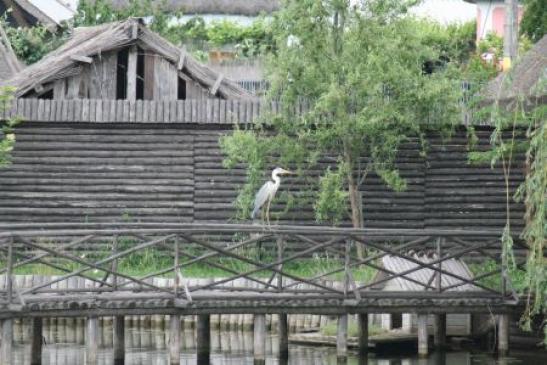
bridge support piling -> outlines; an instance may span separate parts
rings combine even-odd
[[[427,318],[428,318],[426,314],[418,314],[417,318],[418,334],[418,356],[423,357],[428,356],[428,341],[427,322]]]
[[[1,321],[1,333],[0,356],[0,365],[11,365],[12,356],[13,340],[13,318],[8,318]]]
[[[498,321],[498,353],[500,356],[504,356],[508,354],[509,350],[509,314],[500,314]]]
[[[358,322],[358,335],[359,355],[366,355],[368,352],[368,313],[362,314],[357,314]]]
[[[86,325],[86,365],[98,365],[98,351],[99,321],[98,317],[88,317]]]
[[[446,346],[446,314],[438,314],[434,316],[434,346],[438,349],[442,348]]]
[[[169,347],[170,361],[170,365],[179,365],[180,363],[181,333],[181,319],[179,315],[175,315],[171,314],[170,317],[170,322],[169,328],[170,334]]]
[[[347,359],[347,353],[348,346],[347,348],[348,328],[348,316],[349,315],[345,314],[338,317],[337,335],[337,357],[338,363],[345,363]]]
[[[253,345],[254,349],[254,365],[265,365],[266,345],[266,316],[263,314],[254,314],[254,341]]]
[[[42,361],[41,362],[42,356],[42,348],[43,340],[42,336],[43,322],[42,318],[38,317],[36,318],[32,318],[31,321],[30,336],[31,336],[30,340],[31,344],[30,349],[30,357],[31,365],[41,365]]]
[[[125,349],[125,329],[124,316],[115,316],[113,322],[113,336],[114,358],[114,365],[124,365]]]
[[[287,359],[289,355],[288,327],[288,315],[284,313],[280,314],[279,315],[278,329],[279,343],[279,355],[280,359]]]
[[[197,329],[197,360],[198,365],[203,364],[209,364],[210,358],[210,315],[206,314],[201,314],[197,316],[197,321],[196,325]]]

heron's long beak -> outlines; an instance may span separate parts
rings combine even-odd
[[[281,173],[286,174],[290,174],[294,175],[297,173],[287,170],[283,169],[281,172]]]

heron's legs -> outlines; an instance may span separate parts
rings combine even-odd
[[[271,226],[270,221],[270,211],[271,199],[268,199],[266,209],[266,216],[268,227],[270,227]]]

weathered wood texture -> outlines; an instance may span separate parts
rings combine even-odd
[[[22,123],[16,132],[17,140],[13,154],[13,164],[0,170],[0,222],[99,222],[123,220],[149,222],[227,221],[235,217],[235,202],[239,187],[246,181],[243,165],[229,171],[222,166],[223,157],[218,144],[219,138],[230,131],[221,125],[201,126],[182,124],[162,124],[146,125],[110,124],[30,123]],[[473,167],[467,163],[465,131],[459,131],[450,143],[444,144],[433,135],[430,139],[430,150],[426,158],[420,156],[418,143],[407,143],[401,147],[398,163],[401,175],[407,179],[408,189],[397,194],[385,186],[379,177],[372,174],[367,178],[363,190],[365,226],[383,228],[431,228],[500,229],[505,223],[505,189],[502,171],[497,167],[492,170],[488,164]],[[333,162],[325,158],[306,178],[296,177],[285,179],[280,189],[298,194],[307,188],[310,179],[315,181],[321,170]],[[290,210],[278,223],[315,223],[311,205],[303,205]],[[522,227],[523,206],[512,203],[513,228]],[[513,190],[522,179],[522,163],[515,163],[510,181]],[[479,147],[485,149],[488,145],[488,131],[479,131]],[[285,207],[277,201],[271,212],[279,212]],[[110,110],[103,104],[103,116]],[[268,179],[269,171],[264,171],[264,179]]]

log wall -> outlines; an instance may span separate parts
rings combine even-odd
[[[223,158],[218,143],[220,137],[231,130],[234,123],[251,123],[266,111],[278,111],[279,104],[261,101],[209,100],[164,101],[56,100],[17,99],[0,116],[0,121],[16,116],[23,121],[17,129],[17,141],[13,154],[13,164],[0,170],[0,222],[32,221],[39,222],[72,221],[76,222],[117,220],[177,222],[204,221],[226,221],[236,217],[234,203],[238,190],[245,180],[244,166],[228,171],[222,165]],[[444,141],[436,135],[429,135],[429,151],[426,157],[420,155],[418,143],[410,142],[400,147],[398,163],[401,175],[407,179],[408,189],[399,194],[386,187],[380,179],[372,174],[368,177],[363,192],[363,207],[367,227],[500,229],[505,223],[505,188],[502,169],[498,166],[491,170],[489,163],[478,166],[468,164],[466,133],[463,126],[450,141]],[[299,194],[333,161],[325,159],[304,178],[291,178],[284,180],[281,190]],[[290,208],[279,223],[314,223],[313,206],[309,204]],[[523,161],[520,157],[513,167],[510,183],[513,190],[523,179]],[[478,127],[478,147],[483,150],[489,148],[489,127]],[[512,203],[513,228],[522,227],[523,206]],[[284,205],[273,206],[272,212],[283,211]],[[268,179],[269,171],[265,171],[264,179]]]

